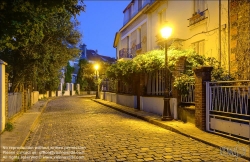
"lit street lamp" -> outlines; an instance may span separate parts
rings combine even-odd
[[[168,121],[172,120],[172,118],[170,110],[170,71],[168,67],[168,56],[167,51],[168,47],[167,44],[167,40],[170,36],[172,32],[172,28],[168,27],[169,26],[164,26],[161,30],[161,36],[166,40],[164,41],[165,47],[165,83],[164,100],[164,106],[163,110],[162,121]]]
[[[95,64],[94,67],[96,75],[97,91],[96,92],[96,99],[99,99],[99,94],[98,91],[99,93],[99,88],[98,77],[97,72],[98,74],[99,65],[97,64]]]

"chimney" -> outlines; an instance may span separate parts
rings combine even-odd
[[[82,47],[82,52],[83,50],[82,54],[84,55],[84,58],[87,58],[86,53],[86,44],[83,44]]]

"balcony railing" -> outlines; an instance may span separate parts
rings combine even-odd
[[[206,13],[206,11],[209,9],[207,9],[203,11],[198,13],[193,14],[193,16],[187,20],[189,20],[189,26],[191,26],[201,21],[206,19],[207,18]]]
[[[119,51],[119,58],[133,58],[133,54],[131,53],[131,49],[127,48],[123,48],[123,49]]]
[[[140,43],[136,45],[136,50],[140,50],[141,48],[141,43]]]

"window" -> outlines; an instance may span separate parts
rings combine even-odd
[[[166,20],[166,10],[165,9],[163,10],[162,11],[158,13],[158,20],[160,27]]]
[[[138,31],[138,43],[141,43],[141,28],[138,28],[137,33]]]
[[[205,0],[194,0],[194,12],[200,13],[201,12],[205,10]]]
[[[129,47],[130,39],[129,41],[129,36],[127,36],[127,49],[129,49],[130,45]]]
[[[203,40],[193,43],[192,44],[195,51],[197,53],[201,55],[204,55],[204,45],[205,41]]]
[[[137,31],[137,42],[136,47],[137,51],[139,49],[141,49],[141,28],[138,28]]]

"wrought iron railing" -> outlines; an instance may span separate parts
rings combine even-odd
[[[116,92],[117,90],[117,81],[109,79],[107,79],[103,81],[102,84],[103,88],[102,91],[111,92]]]
[[[140,43],[136,45],[136,50],[140,50],[141,48],[141,43]]]
[[[194,104],[195,102],[195,87],[194,83],[189,83],[187,84],[188,94],[181,94],[181,103],[190,103]]]
[[[206,13],[206,11],[209,9],[207,9],[203,11],[198,13],[193,14],[193,16],[187,20],[189,20],[189,26],[193,25],[207,18]]]
[[[119,53],[119,58],[133,58],[133,56],[131,52],[131,49],[127,48],[124,48],[120,50]]]
[[[212,111],[216,111],[220,112],[231,113],[241,115],[250,115],[250,102],[249,104],[250,96],[250,81],[221,81],[219,82],[210,82],[210,85],[208,90],[210,95],[209,100],[209,110]]]
[[[211,132],[216,133],[234,138],[239,139],[250,142],[250,84],[250,80],[246,80],[242,81],[230,81],[208,82],[206,84],[206,130]]]
[[[164,80],[165,73],[165,69],[161,69],[161,70],[156,71],[152,73],[147,73],[145,76],[146,84],[145,91],[146,95],[153,96],[162,96],[164,95],[165,87],[165,78]]]

